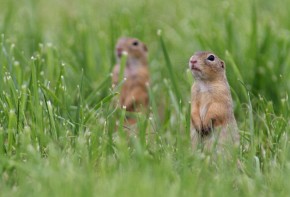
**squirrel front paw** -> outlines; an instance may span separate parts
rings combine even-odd
[[[210,135],[211,131],[212,133],[213,128],[210,126],[201,126],[203,127],[199,130],[198,131],[199,135],[202,137],[204,137]]]

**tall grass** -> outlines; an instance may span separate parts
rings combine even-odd
[[[289,86],[290,61],[288,54],[290,47],[288,2],[238,0],[234,2],[224,1],[138,1],[126,0],[110,2],[87,0],[56,1],[32,0],[20,1],[0,1],[0,30],[1,34],[0,67],[0,189],[2,196],[177,196],[255,196],[270,195],[285,196],[289,194],[290,159],[289,154]],[[209,153],[192,151],[189,136],[190,114],[190,89],[193,80],[187,71],[188,58],[197,50],[211,50],[225,60],[228,79],[231,86],[236,115],[241,135],[241,148],[230,150],[233,158],[223,159]],[[145,42],[149,49],[149,59],[151,84],[149,88],[150,102],[150,118],[139,115],[136,127],[130,129],[131,135],[126,134],[128,129],[123,127],[125,111],[116,107],[114,101],[118,99],[118,88],[112,89],[110,74],[115,63],[114,52],[115,43],[120,36],[136,37]],[[162,34],[157,36],[157,30],[161,30]]]

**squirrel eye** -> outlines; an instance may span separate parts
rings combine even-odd
[[[134,41],[132,44],[135,46],[138,46],[139,42],[138,44],[138,41]]]
[[[207,60],[214,61],[215,59],[214,55],[209,55],[207,58]]]

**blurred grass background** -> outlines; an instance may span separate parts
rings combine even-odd
[[[0,190],[2,196],[98,196],[186,196],[190,195],[203,196],[221,195],[226,196],[238,195],[243,196],[270,195],[286,196],[289,192],[290,159],[289,140],[289,102],[288,98],[290,66],[289,52],[290,40],[289,2],[283,1],[256,0],[218,1],[211,0],[205,1],[134,1],[130,0],[114,1],[73,0],[67,1],[22,0],[0,0],[0,30],[1,34],[0,69]],[[233,150],[234,158],[239,158],[243,165],[241,169],[237,168],[235,159],[217,159],[210,154],[194,152],[190,149],[189,130],[190,88],[194,80],[187,71],[189,57],[197,50],[210,50],[225,60],[235,106],[235,111],[242,138],[240,150]],[[152,112],[149,119],[140,116],[137,127],[140,132],[128,140],[123,134],[123,130],[115,132],[115,122],[125,115],[123,111],[114,107],[113,98],[118,96],[115,91],[110,89],[111,83],[110,73],[115,62],[114,47],[116,40],[122,36],[136,37],[145,42],[149,49],[149,58],[151,77],[150,95]],[[162,35],[156,35],[160,29]],[[144,137],[146,129],[149,134]]]

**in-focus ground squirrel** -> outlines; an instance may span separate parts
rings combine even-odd
[[[124,72],[124,76],[125,80],[121,87],[120,98],[119,102],[121,107],[126,107],[126,111],[135,112],[146,111],[148,107],[149,99],[147,87],[149,83],[149,71],[147,58],[147,54],[148,50],[146,45],[139,40],[135,38],[120,38],[117,43],[115,49],[116,56],[117,62],[113,70],[113,75],[112,79],[113,81],[113,85],[117,85],[120,81],[119,76],[120,70],[121,58],[124,53],[127,54],[127,58],[125,67]],[[136,122],[136,119],[132,118],[127,118],[127,122],[131,123],[131,124]]]
[[[236,122],[233,111],[233,104],[229,85],[226,77],[225,68],[225,63],[221,59],[211,52],[197,52],[189,59],[189,67],[195,79],[195,82],[192,87],[191,97],[191,136],[193,148],[200,144],[207,149],[212,148],[212,145],[216,142],[218,147],[227,144],[225,143],[239,144],[239,136]]]

